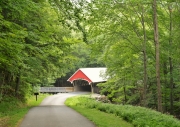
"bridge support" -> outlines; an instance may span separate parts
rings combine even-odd
[[[91,87],[91,92],[93,95],[94,91],[93,83],[90,83]]]

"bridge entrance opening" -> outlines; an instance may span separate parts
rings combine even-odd
[[[74,91],[84,91],[91,92],[91,87],[87,81],[83,80],[75,80],[73,81]]]

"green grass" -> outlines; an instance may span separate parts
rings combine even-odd
[[[71,106],[71,108],[72,108],[90,120],[98,127],[133,127],[133,125],[129,123],[128,123],[120,118],[114,115],[115,114],[110,114],[99,111],[95,109],[91,109],[75,106]]]
[[[81,106],[75,105],[80,102],[79,101],[78,99],[74,99],[74,97],[72,98],[68,98],[65,103],[68,106],[72,108],[90,120],[98,127],[133,127],[133,125],[127,122],[119,117],[114,115],[115,114],[111,114],[103,112],[102,112],[96,109],[92,109],[84,107],[85,106]],[[75,98],[77,98],[76,96]]]
[[[154,110],[137,106],[125,105],[116,105],[112,104],[104,103],[99,102],[87,96],[78,96],[70,98],[69,97],[66,101],[66,104],[76,110],[78,110],[82,108],[87,109],[92,109],[97,110],[100,112],[104,112],[109,114],[113,114],[113,115],[121,118],[136,127],[180,127],[180,120],[177,119],[170,115],[163,114]],[[78,108],[73,108],[76,107]],[[88,115],[90,115],[89,113]]]
[[[8,98],[4,101],[0,103],[0,127],[17,127],[21,121],[22,119],[29,110],[31,108],[35,106],[38,106],[44,98],[48,96],[47,94],[40,94],[37,101],[35,100],[35,96],[31,96],[30,99],[29,97],[26,104],[19,102],[17,99],[13,98]]]

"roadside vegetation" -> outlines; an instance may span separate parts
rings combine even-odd
[[[95,123],[99,127],[109,127],[100,123],[103,123],[100,119],[104,119],[105,116],[111,115],[113,117],[108,117],[108,119],[103,121],[108,123],[112,123],[111,120],[115,120],[112,122],[117,124],[115,125],[108,125],[111,126],[115,126],[128,127],[132,126],[139,127],[180,127],[180,121],[172,116],[170,115],[163,114],[154,110],[137,106],[125,105],[117,105],[108,103],[104,103],[94,100],[96,99],[89,98],[91,97],[87,95],[85,96],[79,96],[68,98],[65,103],[68,106],[74,109],[84,115]],[[122,123],[126,123],[123,121],[125,121],[131,124],[127,124],[127,123],[123,125]],[[105,115],[101,116],[103,112],[107,115]]]
[[[18,126],[22,119],[29,110],[31,108],[35,106],[37,106],[41,103],[44,98],[48,96],[48,94],[40,94],[38,97],[37,101],[36,102],[35,96],[29,96],[31,97],[27,98],[27,102],[25,103],[23,103],[17,99],[12,97],[6,97],[0,104],[0,127],[18,127]]]
[[[179,58],[180,50],[180,32],[179,28],[180,24],[180,4],[179,0],[1,0],[0,3],[0,92],[0,106],[3,100],[8,100],[13,103],[17,101],[10,100],[7,96],[12,96],[23,102],[31,92],[33,87],[56,86],[74,86],[70,83],[67,83],[67,79],[79,68],[96,67],[106,67],[108,72],[102,77],[109,79],[104,83],[98,84],[101,94],[106,94],[109,100],[116,104],[133,105],[137,105],[151,109],[154,109],[162,113],[168,113],[180,119],[180,56]],[[83,80],[79,80],[79,84],[83,84]]]
[[[87,100],[86,99],[87,96],[90,96],[88,95],[83,95],[83,98],[82,96],[79,96],[68,98],[65,102],[66,105],[72,108],[90,120],[98,127],[133,127],[133,125],[127,122],[121,118],[116,116],[116,115],[104,112],[102,112],[94,108],[88,108],[84,105],[82,105],[80,104]],[[85,99],[84,96],[85,96],[86,96]],[[86,104],[88,104],[87,102]]]

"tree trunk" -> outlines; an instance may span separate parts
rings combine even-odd
[[[5,76],[3,70],[0,75],[0,87],[2,87],[4,83]]]
[[[168,109],[168,105],[167,101],[166,101],[169,96],[169,94],[167,94],[167,88],[169,88],[168,83],[167,76],[168,72],[166,60],[164,63],[163,61],[163,66],[164,80],[164,97],[163,95],[164,99],[163,98],[164,102],[164,111],[166,112]]]
[[[155,48],[156,60],[156,72],[157,88],[157,99],[158,105],[157,103],[158,107],[158,111],[161,112],[162,112],[162,94],[161,90],[160,75],[160,62],[159,51],[160,53],[159,48],[159,41],[158,28],[157,13],[157,5],[156,0],[153,0],[153,6],[152,4],[153,12],[153,17],[154,33]]]
[[[122,104],[126,104],[127,100],[127,96],[126,93],[127,95],[126,90],[126,72],[124,75],[123,87],[124,97],[124,103]]]
[[[123,86],[124,98],[124,104],[126,104],[127,100],[126,92],[126,88],[127,87]]]
[[[173,66],[172,62],[173,64],[172,59],[172,52],[171,54],[172,50],[172,47],[171,49],[172,45],[172,10],[170,6],[169,7],[169,12],[170,16],[169,14],[170,18],[170,22],[169,26],[170,24],[169,29],[169,48],[170,46],[169,55],[169,61],[170,71],[169,69],[170,73],[170,113],[173,114],[173,109],[174,111],[173,106],[174,108],[173,100],[174,96],[173,98],[173,90],[174,86],[173,75]]]
[[[147,98],[146,100],[147,92],[147,62],[146,47],[146,43],[147,39],[145,26],[144,17],[144,9],[142,6],[142,16],[141,14],[142,21],[141,21],[143,28],[143,37],[144,35],[143,44],[143,57],[144,71],[144,83],[143,98],[143,106],[146,107],[147,105]]]
[[[4,84],[5,75],[3,71],[2,71],[0,75],[0,102],[2,100],[3,92],[3,88],[2,88]]]
[[[21,77],[19,73],[16,78],[16,82],[15,91],[15,96],[19,95],[18,94],[20,83],[21,78],[19,77]]]

